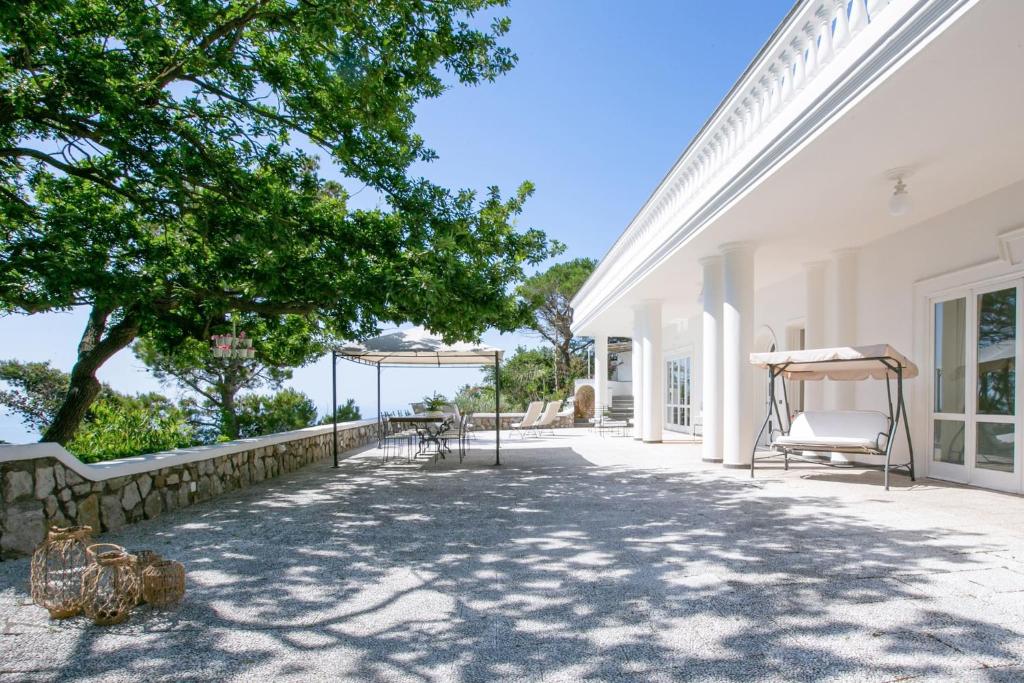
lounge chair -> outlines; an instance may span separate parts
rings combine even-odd
[[[540,416],[544,403],[543,401],[534,401],[529,404],[522,420],[511,425],[511,430],[518,430],[521,436],[524,436],[525,430],[533,428]]]
[[[533,430],[548,429],[554,436],[553,426],[556,420],[562,405],[562,401],[557,400],[548,402],[542,414],[533,426]]]

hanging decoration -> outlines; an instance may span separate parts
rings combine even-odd
[[[256,353],[251,338],[247,338],[244,331],[238,333],[236,323],[232,319],[232,334],[216,335],[211,336],[213,357],[217,358],[232,359],[253,359]]]

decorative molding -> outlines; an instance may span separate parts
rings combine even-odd
[[[921,0],[903,3],[873,3],[874,11],[854,34],[846,37],[843,49],[833,44],[829,27],[835,16],[831,3],[803,2],[794,8],[609,251],[572,302],[578,318],[573,330],[582,329],[626,292],[625,282],[643,277],[716,218],[718,214],[777,167],[786,157],[829,123],[945,23],[947,19],[974,0]],[[816,18],[822,28],[813,56],[810,40],[802,58],[815,74],[805,73],[805,85],[787,102],[779,103],[779,55],[795,36],[807,36],[808,23],[813,31]],[[716,140],[735,111],[749,107],[750,116],[744,120],[744,140],[723,154]],[[774,128],[780,128],[770,139],[761,139]],[[730,169],[730,173],[718,182],[715,176]]]
[[[1018,265],[1024,262],[1024,226],[999,234],[998,237],[998,249],[1000,258],[1007,263],[1011,265]]]

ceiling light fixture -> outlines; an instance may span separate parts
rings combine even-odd
[[[892,216],[900,216],[909,212],[912,208],[912,203],[902,174],[894,175],[895,184],[892,196],[890,197],[888,206],[889,212]]]

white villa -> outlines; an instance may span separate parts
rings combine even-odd
[[[1014,492],[1023,492],[1021,383],[1015,381],[1016,360],[1022,353],[1024,255],[1024,1],[1015,0],[802,0],[796,4],[623,232],[573,301],[575,334],[595,337],[596,405],[610,405],[607,365],[608,337],[632,337],[631,381],[612,388],[632,391],[636,412],[635,438],[661,442],[665,428],[696,430],[703,438],[703,459],[747,468],[767,401],[766,374],[749,363],[753,352],[889,344],[916,363],[921,373],[905,384],[917,475]],[[789,386],[790,410],[878,410],[886,403],[885,381],[825,382]],[[907,462],[907,440],[899,434],[892,461]]]

